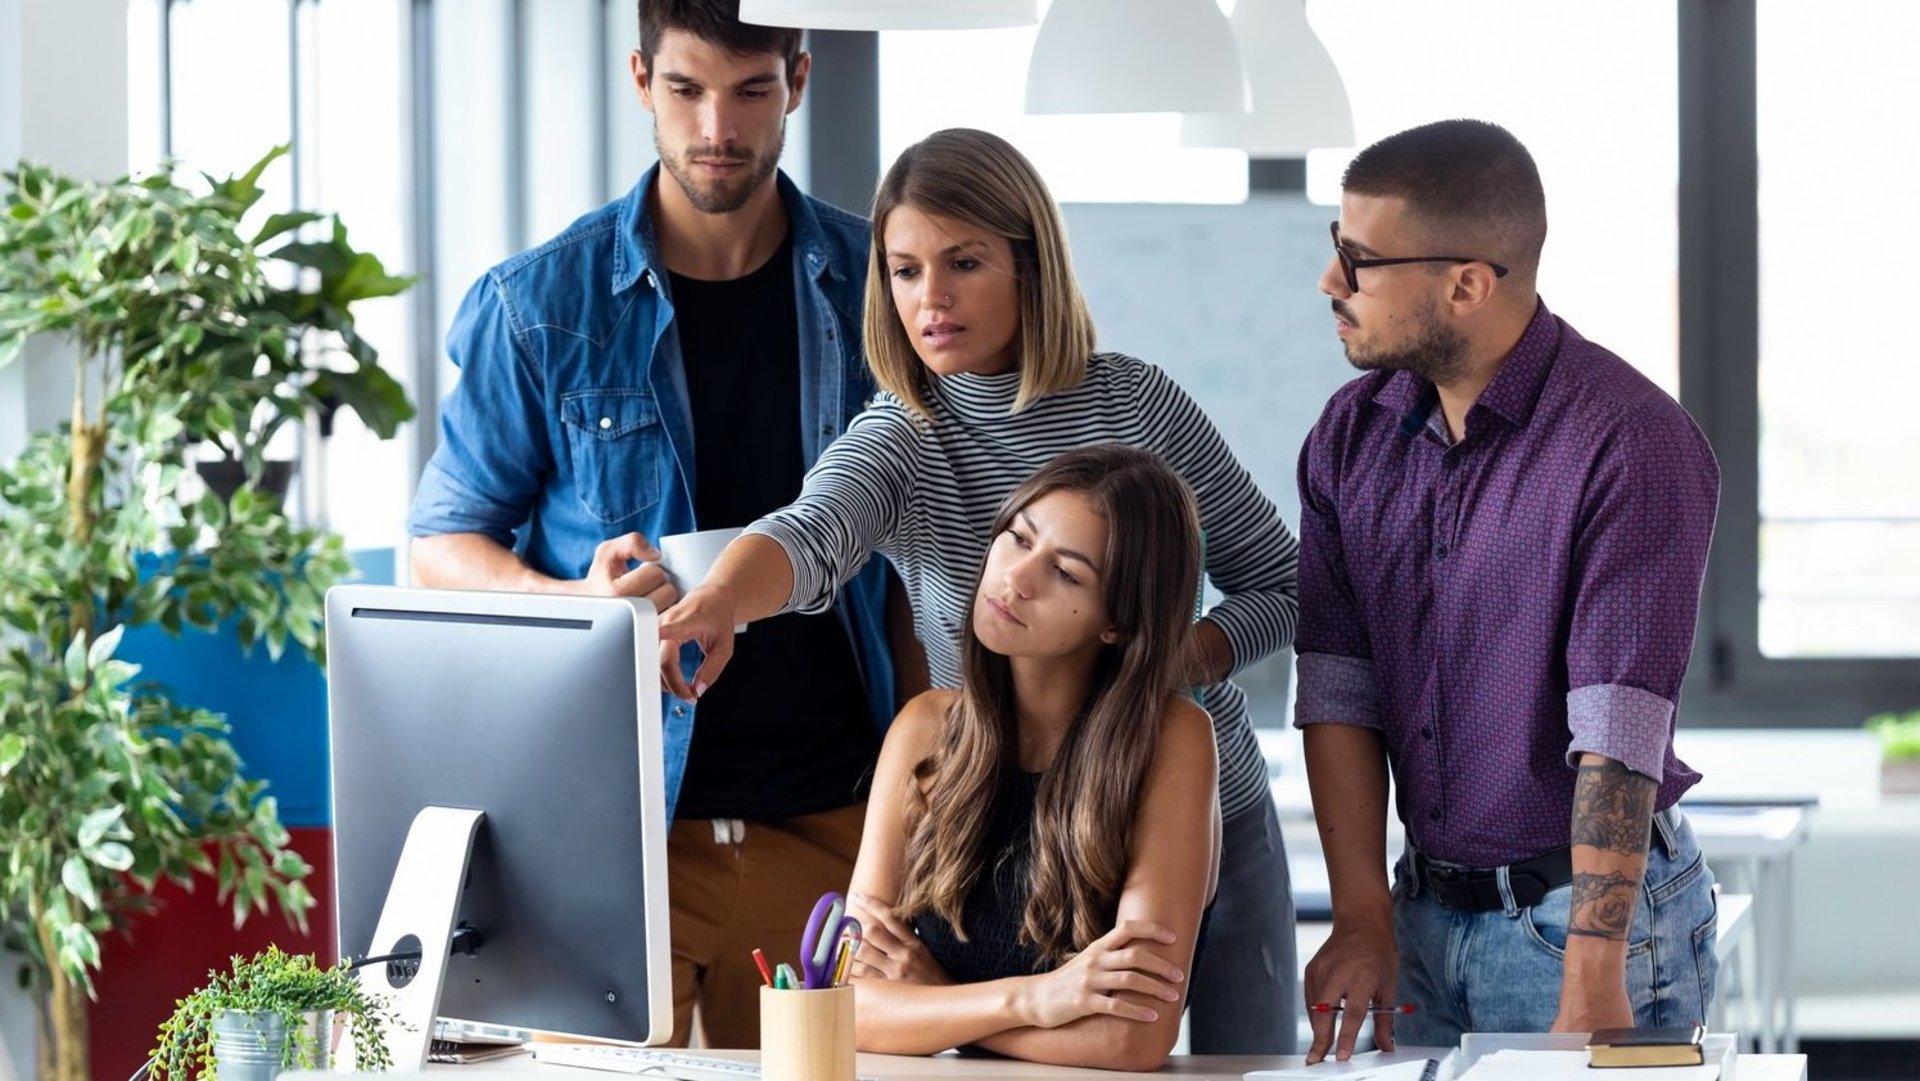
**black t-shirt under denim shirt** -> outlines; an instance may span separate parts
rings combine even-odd
[[[735,653],[724,674],[700,700],[676,817],[776,820],[843,807],[861,799],[878,747],[857,662],[837,617],[830,612],[819,615],[786,614],[757,622],[735,638]],[[704,281],[671,274],[670,291],[693,418],[695,453],[695,515],[701,529],[739,527],[790,503],[799,492],[805,467],[802,451],[798,335],[791,234],[767,263],[738,280]]]

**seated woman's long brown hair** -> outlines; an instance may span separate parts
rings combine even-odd
[[[990,537],[1006,532],[1023,509],[1053,491],[1082,494],[1110,525],[1103,565],[1104,600],[1117,640],[1102,648],[1089,694],[1040,781],[1032,823],[1030,889],[1019,938],[1049,965],[1057,964],[1112,929],[1121,888],[1132,859],[1132,836],[1141,787],[1154,757],[1162,716],[1184,670],[1202,561],[1197,513],[1186,485],[1150,452],[1117,444],[1104,444],[1060,454],[1009,495],[996,516]],[[961,910],[994,854],[983,849],[1003,771],[1015,769],[1016,729],[1010,661],[984,646],[969,621],[964,630],[963,686],[947,712],[934,749],[915,769],[919,797],[910,813],[904,889],[895,910],[905,919],[930,911],[947,921],[964,938]]]

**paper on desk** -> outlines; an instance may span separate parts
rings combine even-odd
[[[1410,1058],[1404,1053],[1388,1055],[1376,1051],[1355,1054],[1345,1063],[1329,1058],[1316,1065],[1249,1072],[1243,1075],[1243,1081],[1311,1081],[1323,1078],[1340,1078],[1344,1081],[1431,1081],[1438,1076],[1439,1060],[1421,1057]]]
[[[1588,1053],[1584,1050],[1558,1051],[1537,1051],[1504,1049],[1480,1059],[1456,1081],[1552,1081],[1563,1078],[1590,1081],[1597,1076],[1588,1064]],[[1716,1081],[1721,1069],[1716,1062],[1702,1065],[1681,1067],[1639,1067],[1603,1071],[1636,1081]]]

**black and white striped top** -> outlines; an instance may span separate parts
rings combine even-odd
[[[1167,375],[1149,364],[1118,354],[1095,354],[1081,386],[1047,396],[1018,414],[1010,414],[1021,376],[962,374],[933,378],[927,397],[931,420],[914,416],[894,395],[882,393],[819,458],[794,504],[757,521],[746,531],[768,536],[786,549],[796,580],[786,610],[821,612],[876,549],[893,560],[914,603],[917,635],[927,650],[932,681],[937,688],[958,686],[959,644],[995,511],[1011,490],[1060,452],[1098,442],[1120,442],[1153,450],[1187,481],[1197,500],[1205,543],[1206,572],[1223,599],[1206,614],[1226,633],[1237,670],[1292,643],[1297,621],[1297,542],[1202,411]],[[1266,770],[1247,712],[1245,694],[1229,680],[1203,691],[1216,731],[1223,816],[1231,817],[1270,798]]]

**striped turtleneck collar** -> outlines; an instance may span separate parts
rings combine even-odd
[[[1005,373],[989,375],[959,373],[929,378],[931,396],[955,416],[968,423],[985,424],[1008,420],[1021,384],[1021,372],[1016,369]]]

